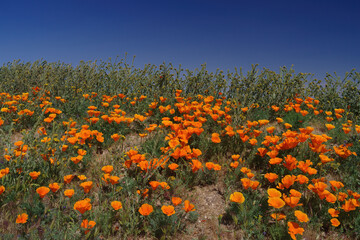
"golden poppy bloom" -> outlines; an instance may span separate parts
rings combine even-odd
[[[77,175],[78,179],[82,181],[87,179],[88,178],[84,175],[78,175],[78,177]]]
[[[266,131],[271,134],[274,132],[275,128],[276,127],[268,127],[267,126]]]
[[[93,182],[91,181],[86,181],[88,182],[84,182],[79,185],[84,189],[85,194],[86,193],[90,193],[89,192],[93,186]]]
[[[177,206],[178,205],[182,202],[182,199],[178,197],[172,197],[172,201],[173,205]]]
[[[280,198],[281,196],[281,192],[274,188],[269,188],[267,191],[267,192],[269,196],[269,198],[277,197]]]
[[[285,202],[279,197],[271,197],[268,199],[268,203],[270,207],[271,206],[278,209],[283,207],[285,204]]]
[[[277,178],[278,180],[278,175],[274,173],[266,173],[264,177],[271,183],[273,183]]]
[[[293,185],[296,179],[296,176],[292,175],[285,175],[287,176],[283,177],[281,181],[284,187],[287,188],[288,188]]]
[[[335,208],[330,208],[329,210],[328,208],[328,213],[334,218],[339,216],[340,211],[333,209]]]
[[[296,236],[294,235],[298,234],[303,235],[304,229],[300,227],[297,223],[293,222],[288,222],[288,228],[289,232],[288,232],[290,235],[292,239],[296,240]]]
[[[157,188],[160,184],[160,182],[156,181],[150,181],[149,183],[153,190],[156,190]]]
[[[237,168],[239,164],[239,162],[237,161],[230,163],[230,166],[233,168]]]
[[[44,196],[51,190],[47,187],[40,187],[36,189],[36,192],[39,194],[40,198],[46,197]]]
[[[294,214],[297,218],[299,222],[308,222],[309,220],[308,216],[306,216],[308,215],[302,212],[303,211],[296,210]]]
[[[26,223],[28,219],[28,215],[25,213],[21,213],[23,214],[18,215],[16,219],[16,223],[19,224],[24,224]]]
[[[335,126],[331,124],[325,124],[326,128],[329,130],[331,130],[335,128]]]
[[[153,207],[150,205],[145,203],[145,204],[142,205],[139,209],[140,210],[138,210],[141,215],[146,216],[150,215],[153,211]]]
[[[4,186],[0,186],[0,195],[5,191],[5,187]]]
[[[59,187],[60,188],[59,184],[55,182],[56,183],[53,183],[49,184],[49,189],[50,187],[51,191],[55,193],[57,190],[58,192]]]
[[[113,170],[113,166],[111,165],[107,165],[103,167],[102,168],[101,170],[105,173],[110,174]]]
[[[118,183],[119,183],[120,177],[116,176],[111,176],[108,178],[111,184],[114,185]]]
[[[196,160],[192,160],[192,163],[190,163],[192,168],[192,171],[193,173],[199,170],[200,169],[202,169],[202,163],[200,161]]]
[[[36,180],[40,174],[40,170],[39,172],[34,171],[29,173],[30,177],[34,180]]]
[[[214,167],[214,163],[212,162],[206,162],[205,166],[206,166],[208,170],[212,170]]]
[[[173,171],[177,170],[177,169],[179,165],[175,163],[172,163],[168,165],[169,169],[173,170]]]
[[[282,213],[274,213],[270,215],[273,219],[279,221],[285,219],[286,219],[286,215]]]
[[[82,214],[83,214],[87,211],[91,210],[92,208],[92,206],[90,202],[91,200],[87,198],[86,199],[78,201],[74,204],[74,210],[76,210],[80,212]]]
[[[67,150],[68,146],[69,145],[62,145],[62,148],[61,149],[63,152]]]
[[[65,176],[64,177],[64,182],[68,184],[71,182],[74,177],[74,175],[67,175]]]
[[[252,146],[256,145],[258,141],[256,140],[258,139],[253,138],[249,140],[249,142]]]
[[[71,161],[75,164],[78,164],[83,158],[83,156],[81,155],[79,155],[75,157],[71,157]]]
[[[230,201],[235,202],[241,204],[245,201],[245,198],[242,193],[238,192],[234,192],[234,193],[230,195]]]
[[[123,209],[122,208],[122,203],[119,201],[113,201],[112,200],[111,205],[114,209],[115,210]]]
[[[247,178],[242,178],[241,181],[244,188],[245,189],[249,189],[247,188],[251,187],[251,180]]]
[[[64,191],[64,195],[69,198],[71,198],[72,197],[74,193],[74,189],[68,189]]]
[[[94,227],[96,224],[96,222],[94,221],[89,221],[86,219],[84,219],[81,224],[81,227],[86,229],[90,229]],[[87,234],[89,231],[90,230],[87,230],[83,233]]]
[[[183,210],[184,209],[186,213],[190,211],[195,211],[194,205],[192,203],[191,205],[189,200],[185,200],[184,202],[184,206]]]
[[[87,151],[82,149],[78,149],[77,153],[82,156],[85,156],[87,152]]]
[[[218,133],[213,133],[212,136],[211,141],[215,143],[220,143],[221,141],[221,140]]]
[[[340,221],[336,218],[333,218],[330,220],[332,224],[332,226],[338,227],[340,225]]]
[[[165,205],[161,207],[162,212],[166,215],[169,216],[173,215],[174,214],[175,214],[174,206],[170,205],[167,206]]]

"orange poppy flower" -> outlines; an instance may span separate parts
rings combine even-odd
[[[279,197],[271,197],[268,199],[268,203],[270,207],[271,206],[278,209],[283,207],[285,204],[285,202]]]
[[[328,209],[328,213],[332,216],[331,217],[335,218],[333,217],[338,217],[340,212],[340,211],[333,209],[335,208],[332,208]]]
[[[309,180],[305,175],[297,175],[296,181],[297,181],[301,184],[307,183]]]
[[[115,211],[116,210],[122,209],[122,203],[119,201],[113,201],[112,200],[111,205]]]
[[[242,193],[238,192],[234,192],[234,193],[230,195],[230,201],[235,202],[241,204],[245,201],[245,199]]]
[[[282,123],[284,120],[281,118],[276,118],[276,119],[278,123]]]
[[[160,182],[156,181],[150,181],[149,183],[153,190],[156,190],[159,185],[160,187]]]
[[[293,208],[297,206],[301,206],[303,204],[298,204],[299,200],[300,202],[300,197],[292,196],[288,197],[285,195],[284,194],[283,198],[286,204],[291,207]]]
[[[344,185],[342,182],[336,181],[329,181],[329,182],[331,185],[332,190],[335,191],[345,186]]]
[[[192,171],[193,173],[201,169],[202,169],[202,163],[200,161],[196,160],[193,159],[191,164],[190,162],[191,168],[192,166]]]
[[[260,181],[251,181],[251,188],[254,190],[256,190],[260,183],[258,182]]]
[[[274,132],[275,128],[276,127],[271,126],[273,127],[270,127],[266,128],[266,131],[270,134],[272,134]]]
[[[116,176],[109,176],[108,179],[112,185],[114,185],[118,183],[119,183],[120,177]]]
[[[0,195],[4,193],[2,192],[5,192],[5,187],[4,186],[0,186]],[[0,178],[1,178],[1,177],[0,176]]]
[[[162,189],[170,189],[170,186],[165,182],[160,182],[160,187],[161,185]]]
[[[193,204],[190,204],[189,200],[185,200],[184,203],[184,208],[182,208],[186,211],[184,212],[195,211],[195,208]]]
[[[293,222],[288,222],[288,228],[289,232],[288,232],[290,235],[292,239],[296,240],[296,236],[294,235],[298,234],[303,235],[304,229],[300,227],[297,223]]]
[[[345,201],[345,204],[342,205],[342,209],[346,212],[354,211],[356,208],[358,204],[357,204],[355,199],[350,199],[348,200]],[[353,200],[355,201],[352,201]]]
[[[71,160],[74,164],[78,164],[83,158],[83,156],[79,155],[75,157],[71,157]]]
[[[91,200],[87,198],[86,199],[78,201],[74,204],[74,210],[76,210],[80,212],[82,214],[83,214],[87,211],[91,210],[92,208],[92,206],[90,202]]]
[[[329,130],[331,130],[335,128],[335,126],[331,124],[325,124],[326,128]]]
[[[330,220],[332,224],[332,226],[338,227],[340,225],[340,221],[336,218],[333,218]]]
[[[274,173],[266,173],[264,177],[271,183],[273,183],[278,177],[278,175]]]
[[[81,227],[86,229],[90,229],[94,227],[96,224],[96,222],[94,221],[89,221],[86,219],[84,219],[81,224]],[[83,233],[87,234],[90,230],[87,230]]]
[[[64,195],[69,198],[71,198],[72,197],[74,193],[74,189],[68,189],[64,191]]]
[[[40,174],[40,172],[36,172],[34,171],[29,173],[30,177],[34,180],[36,180]]]
[[[275,106],[277,105],[272,105],[271,107],[275,112],[279,111],[280,107]]]
[[[73,175],[67,175],[65,176],[64,177],[64,182],[68,184],[70,183],[75,176]]]
[[[297,162],[298,162],[295,157],[291,156],[292,155],[288,155],[284,158],[285,162],[284,164],[283,162],[283,166],[284,166],[290,171],[291,171],[296,168]]]
[[[23,214],[18,215],[16,219],[16,223],[19,224],[24,224],[26,223],[28,219],[28,215],[25,213],[21,213]]]
[[[247,188],[251,187],[251,180],[247,178],[242,178],[241,181],[244,188],[245,189],[249,189]]]
[[[269,120],[258,120],[258,121],[260,125],[260,126],[265,125],[269,123]]]
[[[39,195],[41,199],[42,198],[46,196],[46,194],[51,190],[47,187],[40,187],[36,189],[36,191]]]
[[[168,165],[169,168],[174,171],[177,170],[177,169],[179,165],[175,163],[172,163]]]
[[[286,219],[286,215],[282,213],[272,213],[270,216],[275,220],[279,221],[285,219]]]
[[[309,220],[308,216],[306,216],[308,215],[302,212],[303,211],[296,210],[294,213],[297,218],[299,222],[308,222]]]
[[[267,191],[267,192],[269,196],[269,198],[276,198],[274,197],[280,198],[281,196],[281,192],[274,188],[269,188]]]
[[[256,140],[258,139],[253,138],[249,140],[249,142],[252,146],[256,145],[258,141]]]
[[[218,133],[213,133],[212,136],[211,141],[215,143],[220,143],[221,141],[221,140]]]
[[[233,168],[237,168],[239,164],[239,162],[237,161],[230,163],[230,166]]]
[[[153,211],[153,207],[150,205],[145,203],[145,204],[142,205],[139,209],[140,210],[138,210],[141,215],[146,216],[150,215]]]
[[[270,164],[273,165],[280,164],[281,163],[283,159],[282,158],[274,157],[275,158],[271,158],[269,161]]]
[[[88,182],[84,182],[79,185],[84,189],[85,194],[86,193],[90,193],[89,192],[93,186],[93,182],[91,181],[86,181]]]
[[[87,179],[88,178],[84,175],[78,175],[78,177],[77,175],[78,179],[82,181]]]
[[[109,165],[102,167],[102,169],[101,169],[104,173],[109,174],[113,171],[113,166]]]
[[[182,201],[182,199],[178,197],[172,197],[172,202],[175,206],[179,205]]]
[[[82,156],[85,156],[87,152],[87,151],[82,149],[78,149],[77,153]]]
[[[281,181],[284,187],[287,188],[288,188],[293,185],[296,179],[296,176],[292,175],[285,175],[287,176],[283,177]]]
[[[167,206],[165,205],[161,207],[162,212],[166,215],[169,216],[170,216],[176,213],[175,212],[174,206],[170,205]]]
[[[206,162],[205,166],[206,166],[208,170],[212,170],[214,167],[214,163],[212,162]]]
[[[49,184],[49,189],[50,187],[51,191],[55,193],[57,190],[58,192],[59,187],[60,188],[59,184],[55,182],[56,183],[53,183]]]

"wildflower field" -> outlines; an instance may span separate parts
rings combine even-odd
[[[245,75],[242,71],[209,73],[204,66],[194,71],[185,70],[164,64],[159,66],[149,65],[139,69],[123,60],[112,62],[81,62],[78,66],[40,61],[31,63],[13,62],[0,67],[0,239],[304,239],[359,239],[360,233],[360,74],[353,71],[347,73],[344,79],[331,75],[320,81],[307,74],[295,74],[292,69],[283,68],[277,73],[266,69],[258,70],[256,65]]]

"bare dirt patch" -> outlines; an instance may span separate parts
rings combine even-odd
[[[185,233],[182,233],[174,237],[175,240],[211,239],[241,239],[240,231],[234,231],[233,227],[224,225],[219,223],[219,216],[225,213],[226,202],[221,188],[219,185],[197,186],[194,189],[194,190],[189,193],[191,199],[195,206],[196,210],[198,214],[198,220],[194,223],[189,224]]]

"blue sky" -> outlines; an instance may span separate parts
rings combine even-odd
[[[106,60],[110,57],[124,57],[126,51],[130,59],[135,56],[135,66],[142,67],[148,63],[159,65],[164,62],[190,69],[198,68],[205,62],[209,71],[214,71],[218,68],[233,71],[235,67],[241,67],[245,70],[249,70],[251,64],[259,64],[260,69],[264,67],[277,71],[282,66],[294,66],[295,71],[314,73],[316,78],[323,78],[326,72],[332,73],[336,71],[340,76],[355,67],[360,72],[360,1],[324,1],[320,0],[306,1],[218,1],[209,0],[153,1],[109,1],[76,0],[48,1],[41,0],[31,1],[2,1],[0,12],[0,65],[18,59],[25,61],[33,61],[41,58],[48,61],[61,61],[75,65],[81,60],[87,61],[99,59]]]

